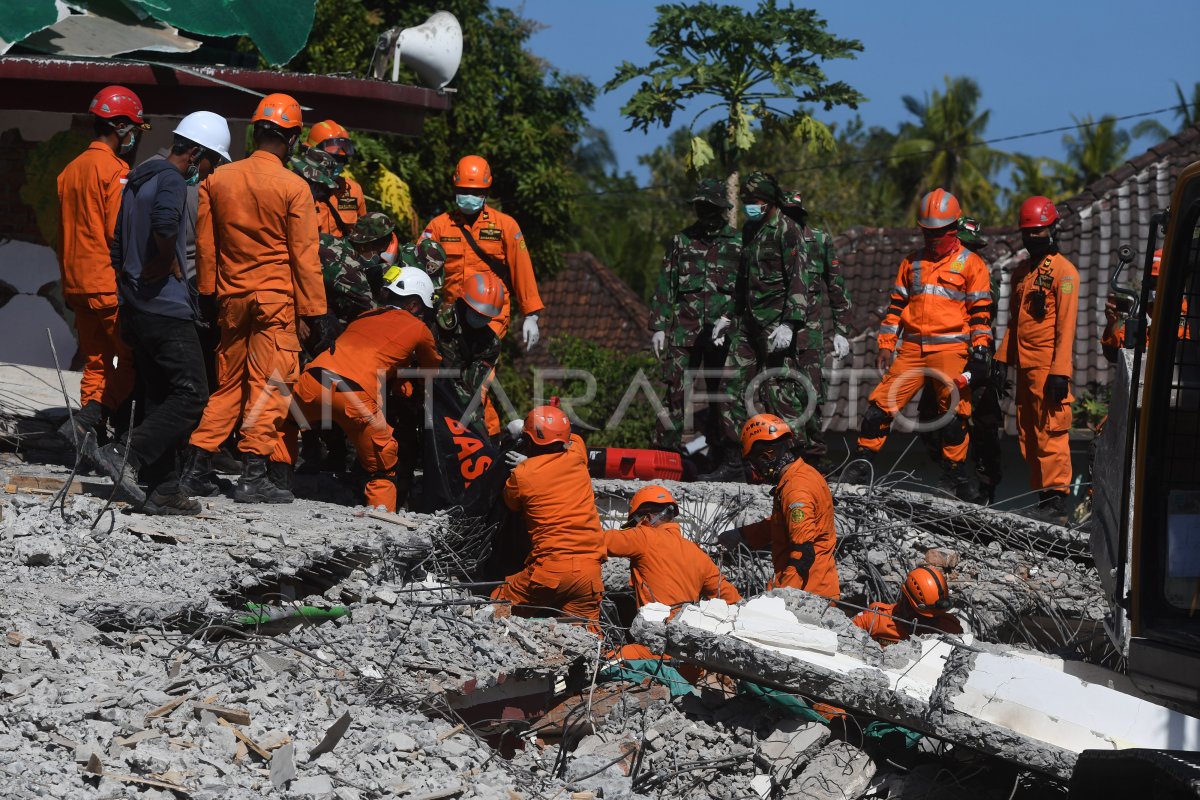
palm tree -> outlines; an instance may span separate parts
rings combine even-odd
[[[1116,118],[1109,114],[1096,121],[1090,114],[1082,118],[1074,118],[1077,129],[1076,135],[1067,134],[1062,138],[1067,154],[1066,163],[1072,172],[1070,187],[1073,193],[1091,184],[1124,162],[1131,142],[1130,134],[1117,126]]]
[[[923,193],[939,186],[955,194],[968,214],[985,217],[996,215],[996,192],[991,178],[1006,160],[1005,154],[985,146],[984,137],[991,111],[978,111],[981,89],[972,78],[945,76],[945,92],[935,90],[923,100],[908,95],[902,98],[905,107],[917,120],[901,125],[899,140],[892,150],[894,172],[909,199],[914,205]]]
[[[1200,123],[1200,82],[1193,83],[1191,100],[1186,97],[1182,88],[1178,81],[1173,81],[1178,102],[1174,108],[1176,117],[1179,121],[1178,133]],[[1149,138],[1155,141],[1160,141],[1171,137],[1171,131],[1160,121],[1152,119],[1146,119],[1137,123],[1132,129],[1133,137],[1138,138]]]
[[[1020,205],[1029,197],[1039,195],[1047,197],[1056,202],[1069,195],[1067,184],[1074,174],[1073,170],[1066,165],[1053,159],[1018,153],[1010,155],[1013,167],[1010,177],[1011,187],[1004,190],[1006,220],[1015,220]]]

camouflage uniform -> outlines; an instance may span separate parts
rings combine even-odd
[[[805,426],[805,435],[808,441],[804,455],[814,462],[828,452],[823,433],[823,405],[827,398],[823,371],[825,351],[825,335],[822,308],[828,305],[835,335],[848,336],[848,329],[845,321],[849,315],[851,304],[839,261],[833,248],[833,237],[822,230],[808,226],[801,193],[794,191],[785,196],[783,211],[801,227],[803,248],[808,265],[806,281],[810,291],[810,306],[808,320],[796,359],[797,365],[814,385],[817,395],[817,406]]]
[[[457,376],[452,379],[455,394],[465,410],[492,374],[501,353],[501,341],[490,327],[475,328],[465,324],[460,300],[439,310],[434,331],[442,358],[441,370],[457,372]],[[484,419],[484,407],[482,401],[476,407],[470,423],[481,436],[488,437],[487,426]]]
[[[382,283],[383,265],[378,259],[364,260],[356,253],[352,245],[344,239],[322,233],[318,244],[328,306],[342,329],[364,312],[376,308],[375,295]]]
[[[700,183],[691,202],[712,207],[709,220],[699,220],[675,236],[668,247],[651,304],[650,330],[665,332],[666,340],[662,361],[663,379],[667,389],[667,407],[674,427],[670,431],[659,425],[660,440],[666,448],[680,447],[685,418],[685,382],[690,370],[721,370],[727,357],[728,344],[712,344],[712,326],[720,317],[733,317],[733,290],[735,286],[741,249],[741,235],[721,218],[730,205],[724,198],[724,186],[720,181],[709,179]],[[716,411],[701,408],[693,425],[713,442],[718,438]],[[715,394],[719,387],[719,375],[705,380],[705,393]]]
[[[748,222],[743,230],[743,247],[735,296],[736,316],[726,368],[733,371],[726,389],[733,399],[723,420],[726,435],[736,439],[748,416],[745,394],[755,376],[764,370],[784,369],[787,373],[773,377],[757,387],[751,399],[759,411],[777,414],[790,423],[799,444],[806,444],[802,425],[797,423],[808,407],[810,394],[797,359],[800,350],[808,344],[804,335],[808,318],[811,271],[804,249],[802,229],[778,209],[760,222]],[[757,171],[748,177],[742,191],[743,198],[763,200],[779,207],[781,195],[774,177]],[[768,336],[780,323],[791,326],[794,333],[792,341],[786,349],[768,352]]]
[[[422,239],[417,242],[406,244],[400,247],[396,264],[402,267],[407,266],[422,269],[428,274],[434,283],[435,295],[440,294],[444,281],[446,254],[441,244],[431,239]]]

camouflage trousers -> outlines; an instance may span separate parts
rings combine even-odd
[[[736,441],[745,422],[752,413],[771,413],[781,417],[792,427],[794,438],[804,453],[808,453],[815,443],[810,440],[810,428],[815,427],[820,437],[819,387],[821,383],[821,353],[807,346],[809,339],[806,331],[801,331],[793,340],[792,346],[785,350],[767,353],[767,332],[740,328],[731,335],[730,351],[725,366],[731,372],[725,388],[731,400],[722,416],[722,427],[725,435]]]
[[[673,427],[669,429],[658,421],[658,435],[661,446],[667,449],[681,448],[683,434],[694,432],[704,434],[711,444],[719,441],[721,436],[720,418],[722,406],[715,400],[707,400],[704,396],[719,394],[721,381],[720,372],[725,364],[729,348],[728,339],[722,346],[713,345],[711,341],[711,327],[704,327],[690,344],[682,337],[673,336],[665,350],[662,363],[662,375],[666,391],[666,407]],[[687,405],[690,398],[692,402],[692,416],[688,420]],[[689,380],[693,381],[689,393],[687,385]],[[696,374],[700,371],[713,374]]]

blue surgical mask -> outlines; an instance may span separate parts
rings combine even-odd
[[[477,195],[463,194],[456,194],[455,201],[458,208],[465,214],[476,214],[482,209],[485,201],[483,197]]]
[[[743,204],[743,210],[748,220],[754,221],[762,218],[765,212],[765,204]]]

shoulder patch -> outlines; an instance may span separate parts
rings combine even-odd
[[[802,507],[792,507],[789,512],[789,518],[792,523],[799,523],[805,519],[805,513]]]
[[[1066,294],[1072,294],[1074,291],[1074,282],[1072,278],[1068,277],[1068,278],[1063,279],[1060,285],[1061,293]]]
[[[420,239],[433,239],[433,232],[429,229],[425,229],[421,235]]]

